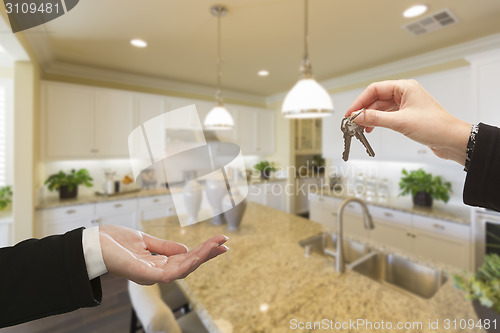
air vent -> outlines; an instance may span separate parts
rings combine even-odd
[[[460,22],[457,18],[448,8],[439,12],[435,13],[413,22],[406,24],[401,27],[406,30],[410,33],[414,35],[420,35],[432,32],[454,24]]]

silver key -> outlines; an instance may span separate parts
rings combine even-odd
[[[363,127],[355,123],[354,120],[358,115],[365,111],[364,109],[357,113],[357,114],[346,117],[342,120],[341,125],[341,129],[344,134],[344,151],[342,157],[344,161],[347,161],[349,156],[350,151],[350,147],[352,136],[356,136],[357,139],[364,145],[369,156],[373,157],[375,154],[363,133],[364,129]]]

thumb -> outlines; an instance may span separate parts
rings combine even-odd
[[[391,129],[396,131],[400,131],[401,119],[397,111],[389,112],[391,111],[380,111],[372,109],[365,109],[365,111],[354,119],[356,123],[363,126],[367,128],[379,127],[383,127]]]

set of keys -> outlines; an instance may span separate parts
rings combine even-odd
[[[347,161],[349,157],[351,142],[353,136],[355,136],[363,145],[366,149],[366,151],[370,157],[374,157],[375,154],[372,148],[368,142],[364,134],[364,127],[361,126],[354,122],[355,118],[365,111],[365,109],[363,109],[355,114],[344,118],[341,123],[341,131],[343,132],[344,144],[344,151],[342,157],[344,161]]]

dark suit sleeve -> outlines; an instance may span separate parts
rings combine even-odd
[[[479,206],[498,211],[500,211],[500,128],[480,123],[473,152],[471,157],[464,187],[463,197],[464,203],[474,206]]]
[[[52,315],[59,314],[75,310],[82,307],[92,307],[100,304],[102,297],[100,278],[89,281],[82,246],[82,237],[83,227],[69,232],[63,235],[50,236],[42,239],[29,239],[14,246],[0,249],[0,327],[10,326]]]

